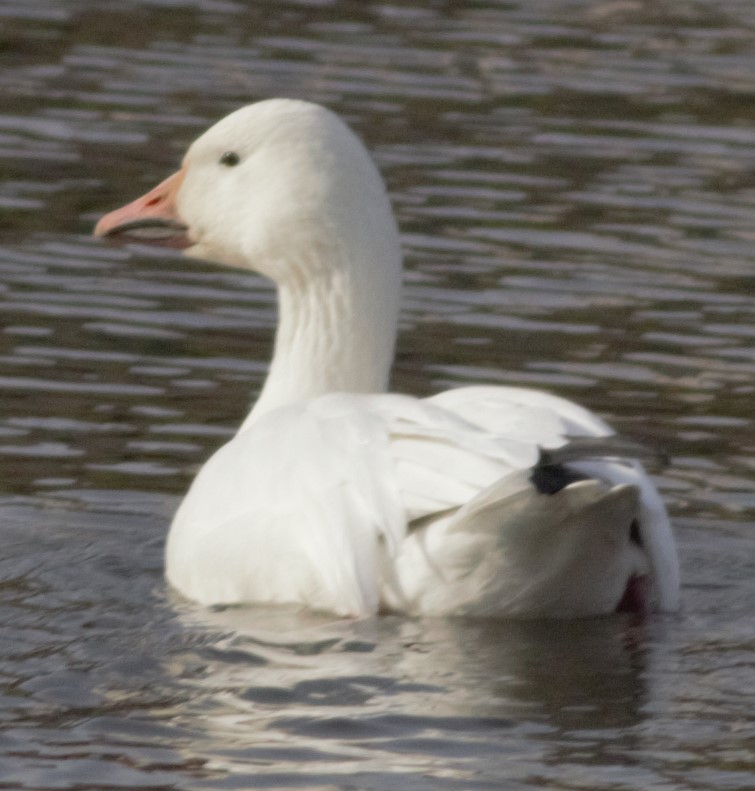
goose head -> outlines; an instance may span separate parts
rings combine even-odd
[[[359,269],[379,268],[386,277],[394,279],[401,265],[397,231],[382,180],[360,140],[336,115],[321,106],[299,100],[273,99],[246,106],[219,121],[190,146],[179,171],[137,200],[101,218],[95,229],[95,236],[165,245],[183,249],[188,255],[230,266],[256,270],[284,286],[296,281],[359,275]]]

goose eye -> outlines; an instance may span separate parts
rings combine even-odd
[[[220,158],[219,162],[223,165],[230,167],[237,165],[240,161],[240,156],[236,152],[232,151],[226,151]]]

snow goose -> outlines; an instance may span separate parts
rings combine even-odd
[[[184,595],[204,604],[293,603],[345,616],[364,616],[378,612],[505,617],[577,617],[630,609],[675,610],[679,599],[678,562],[670,525],[660,497],[640,465],[641,449],[616,437],[601,419],[573,403],[547,393],[510,387],[468,386],[423,399],[386,392],[397,328],[402,266],[398,232],[382,179],[358,137],[335,115],[319,105],[277,98],[246,106],[218,122],[191,145],[180,170],[143,197],[101,218],[94,232],[100,236],[182,247],[187,255],[263,273],[278,285],[279,318],[272,361],[261,394],[235,436],[203,465],[176,514],[166,544],[166,572],[169,582]]]

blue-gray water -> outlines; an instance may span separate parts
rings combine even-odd
[[[461,2],[130,0],[0,0],[0,720],[0,789],[393,789],[740,790],[755,788],[755,545],[753,460],[755,209],[755,5],[749,0],[524,0]],[[162,547],[170,516],[198,465],[234,431],[261,385],[275,318],[273,293],[262,279],[153,251],[112,249],[88,238],[98,215],[137,196],[175,168],[188,142],[225,113],[251,100],[277,95],[311,98],[335,108],[366,139],[388,182],[403,233],[408,272],[394,388],[419,395],[466,381],[539,386],[578,400],[607,417],[622,431],[668,449],[674,461],[658,480],[674,519],[683,563],[684,610],[675,617],[615,617],[557,624],[382,618],[354,623],[267,609],[203,610],[170,594],[162,580]]]

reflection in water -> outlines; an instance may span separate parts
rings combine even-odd
[[[347,0],[147,0],[92,4],[76,0],[0,1],[4,111],[0,118],[0,539],[0,784],[12,788],[206,788],[535,789],[751,789],[754,785],[753,664],[752,298],[755,135],[752,130],[754,4],[747,0],[636,2],[605,0],[452,3],[418,0],[396,4]],[[606,416],[621,430],[667,448],[675,460],[658,480],[674,515],[682,549],[685,611],[678,618],[635,624],[620,617],[551,625],[378,618],[352,624],[276,610],[201,611],[164,590],[161,549],[170,515],[197,466],[235,430],[262,382],[275,318],[273,293],[261,279],[145,250],[108,248],[88,238],[94,219],[173,171],[188,141],[239,104],[274,95],[301,96],[335,108],[367,140],[388,182],[403,233],[407,287],[393,388],[420,395],[466,381],[520,384],[553,390]]]
[[[207,663],[196,685],[214,698],[210,711],[200,691],[199,715],[207,716],[206,727],[213,740],[225,744],[225,768],[243,772],[255,761],[293,762],[315,782],[336,782],[342,766],[368,774],[394,766],[395,773],[433,766],[440,756],[449,759],[448,776],[462,781],[491,771],[491,779],[503,754],[533,770],[538,763],[557,764],[563,759],[584,760],[585,744],[561,744],[564,733],[583,727],[586,716],[600,720],[602,732],[612,731],[628,750],[635,737],[619,735],[641,724],[647,695],[645,675],[648,641],[642,627],[617,618],[593,619],[570,625],[555,623],[503,623],[441,619],[376,618],[355,623],[327,621],[311,615],[240,608],[208,614],[188,613],[189,622],[227,631],[228,636],[199,652]],[[193,699],[191,719],[197,716]],[[329,761],[324,773],[320,762]]]

